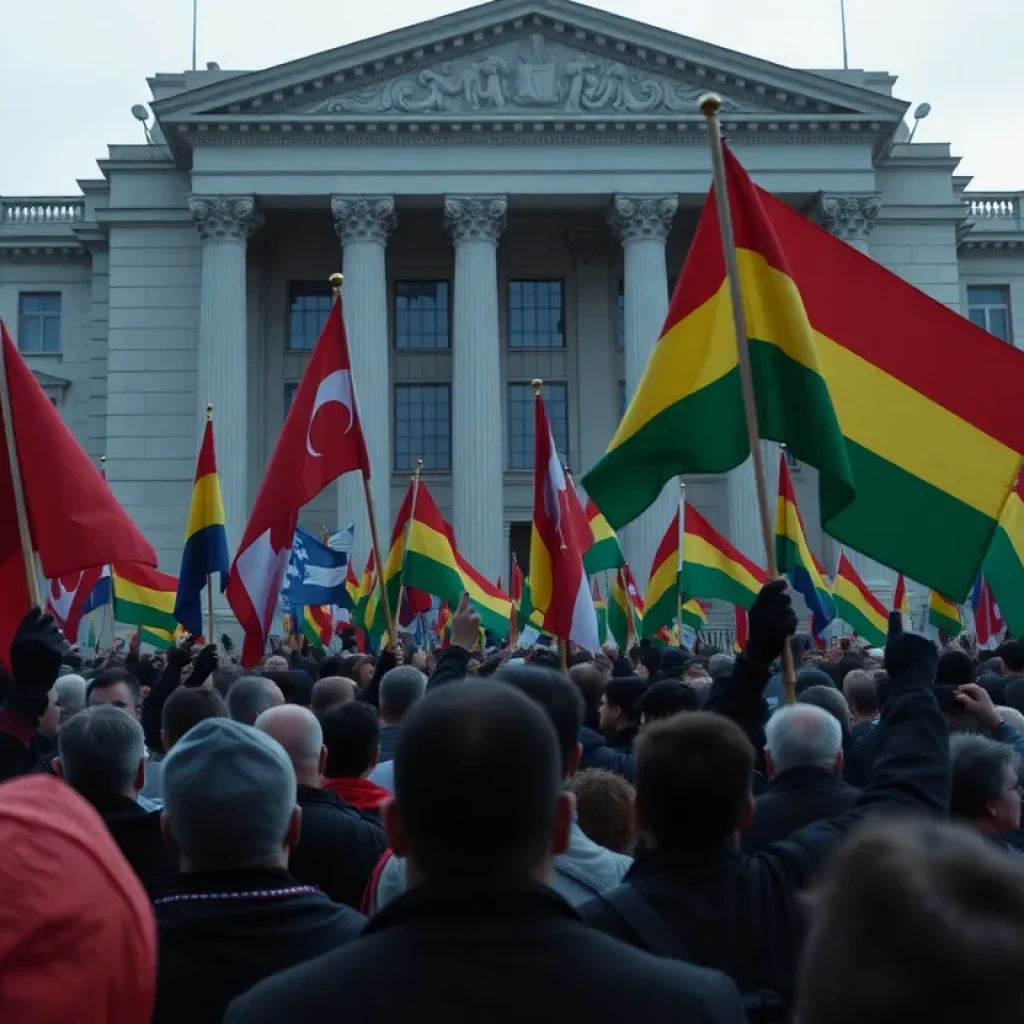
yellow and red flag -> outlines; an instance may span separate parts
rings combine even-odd
[[[838,616],[853,628],[857,634],[878,647],[885,645],[888,629],[888,615],[884,606],[868,587],[845,554],[841,552],[833,588],[833,597]]]

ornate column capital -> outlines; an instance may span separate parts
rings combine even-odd
[[[452,195],[444,197],[444,222],[454,244],[469,240],[487,241],[496,245],[505,226],[507,210],[507,197],[503,195],[478,195],[456,196]]]
[[[220,239],[244,242],[263,224],[263,217],[254,196],[207,196],[189,195],[188,200],[189,208],[203,242]]]
[[[609,222],[623,244],[633,241],[652,239],[665,242],[671,229],[673,218],[677,210],[678,200],[676,195],[630,195],[616,194],[609,215]]]
[[[386,245],[388,235],[395,227],[397,220],[394,197],[387,195],[334,195],[331,199],[331,210],[336,222],[336,229],[343,246],[355,241],[368,241]]]
[[[821,193],[818,199],[818,219],[823,227],[838,238],[847,241],[861,241],[866,240],[872,229],[881,207],[880,197],[875,194],[851,195],[840,195]]]

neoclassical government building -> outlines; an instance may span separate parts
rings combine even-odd
[[[948,144],[910,142],[909,108],[888,71],[790,69],[565,0],[497,0],[269,69],[162,72],[151,78],[151,137],[142,145],[112,145],[75,196],[0,198],[0,309],[28,362],[87,450],[105,463],[114,492],[157,547],[164,569],[177,571],[204,408],[213,402],[220,473],[232,548],[237,542],[291,397],[330,304],[329,274],[344,271],[344,306],[381,530],[386,533],[416,460],[470,560],[486,575],[507,580],[510,549],[525,558],[532,504],[532,378],[541,377],[556,440],[574,472],[588,469],[603,450],[657,338],[711,178],[706,129],[696,99],[710,89],[723,96],[723,131],[757,182],[903,278],[1012,344],[1024,338],[1024,223],[1020,193],[972,193]],[[688,496],[739,546],[762,561],[749,464],[726,475],[688,480]],[[304,510],[306,526],[357,524],[357,559],[368,549],[361,489],[344,479]],[[672,485],[655,508],[624,533],[623,542],[641,580],[677,497]],[[837,551],[819,527],[815,472],[793,465],[811,543],[828,568]],[[864,576],[883,594],[892,583],[888,570],[860,558]]]

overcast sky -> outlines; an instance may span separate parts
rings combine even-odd
[[[6,0],[3,18],[4,51],[0,63],[0,195],[72,194],[80,177],[100,177],[95,161],[105,155],[108,143],[142,142],[142,129],[129,113],[132,104],[150,99],[145,79],[155,72],[177,72],[191,64],[191,0]],[[899,76],[895,95],[912,103],[928,100],[934,109],[917,134],[918,141],[948,141],[963,160],[959,172],[974,175],[974,189],[1024,189],[1024,135],[1019,126],[1024,97],[1024,63],[1021,59],[1021,0],[846,0],[851,67],[890,71]],[[259,69],[471,6],[462,0],[287,0],[283,3],[247,0],[199,0],[199,63],[215,59],[224,69]],[[595,0],[593,5],[788,66],[810,68],[842,66],[839,0]]]

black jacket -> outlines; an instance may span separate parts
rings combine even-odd
[[[771,843],[787,838],[805,826],[823,819],[838,817],[855,804],[861,792],[830,770],[814,766],[799,766],[783,771],[770,780],[765,791],[756,801],[754,818],[751,824],[741,835],[741,845],[744,852],[753,853],[762,850]]]
[[[632,783],[635,779],[635,757],[631,742],[627,745],[609,745],[600,733],[583,725],[579,733],[579,741],[582,747],[582,754],[579,767],[580,771],[590,768],[601,768],[622,776]]]
[[[854,806],[836,819],[815,822],[756,856],[742,855],[733,841],[714,848],[683,851],[652,850],[639,855],[623,883],[635,886],[689,950],[695,962],[727,972],[743,993],[759,989],[775,992],[787,1006],[792,1005],[794,977],[805,926],[798,897],[821,862],[850,828],[869,813],[883,811],[949,813],[949,784],[948,730],[929,684],[916,678],[895,682],[879,727],[879,751],[868,784]],[[763,747],[762,689],[768,674],[739,656],[731,677],[714,685],[704,708],[731,716],[744,728],[757,750]],[[618,938],[640,945],[640,940],[608,903],[598,899],[580,908],[584,921]]]
[[[525,881],[496,884],[463,880],[411,890],[387,906],[367,925],[363,938],[346,948],[269,980],[232,1005],[224,1024],[282,1024],[287,1021],[371,1021],[375,1024],[404,1024],[424,1018],[450,1024],[510,1024],[585,1021],[589,1024],[619,1024],[623,1021],[740,1024],[744,1015],[733,983],[720,974],[640,953],[583,927],[573,909],[548,887]]]
[[[124,795],[81,793],[98,812],[119,848],[153,900],[179,883],[179,873],[177,861],[167,846],[162,836],[159,811],[147,811],[134,800]]]
[[[325,894],[303,887],[284,870],[253,869],[241,871],[184,875],[180,890],[154,902],[159,939],[159,963],[156,1004],[152,1024],[220,1024],[230,1001],[270,975],[330,951],[357,935],[366,919],[349,908],[331,903]]]
[[[394,759],[397,742],[399,726],[394,724],[383,724],[380,726],[378,762],[383,763]]]
[[[302,813],[300,841],[289,857],[289,871],[299,882],[319,887],[333,902],[345,904],[358,910],[370,876],[387,846],[387,841],[380,825],[330,791],[299,785],[296,798]]]

